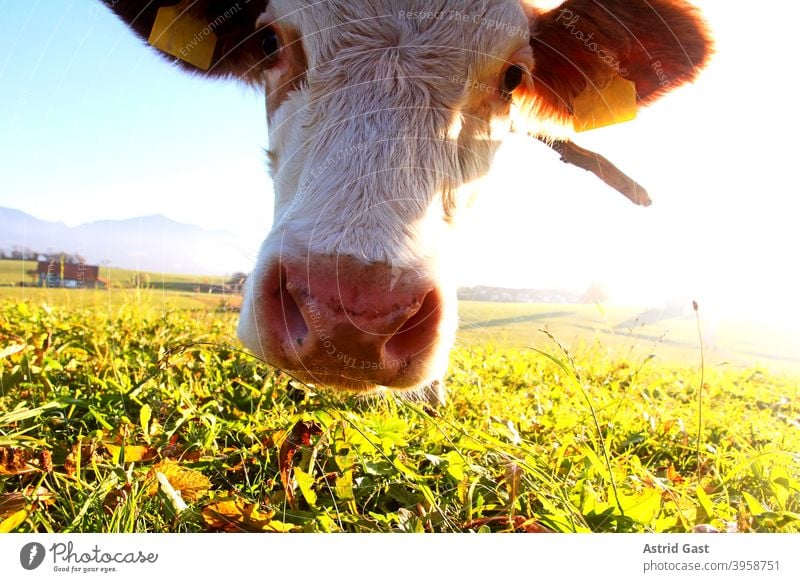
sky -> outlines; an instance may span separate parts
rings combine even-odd
[[[516,287],[585,289],[598,282],[606,287],[613,302],[647,304],[696,299],[709,309],[800,329],[798,266],[800,199],[796,176],[797,97],[792,82],[796,38],[781,27],[798,19],[800,9],[790,2],[759,17],[750,4],[728,0],[698,0],[717,40],[717,54],[700,79],[641,112],[634,122],[575,135],[575,141],[606,156],[649,190],[654,206],[640,209],[580,169],[562,164],[548,148],[519,135],[509,140],[498,155],[487,189],[466,214],[460,230],[462,284],[488,284]],[[239,240],[240,268],[248,268],[271,224],[273,195],[262,153],[268,142],[263,97],[258,91],[179,73],[129,32],[95,0],[0,0],[0,204],[72,225],[99,219],[162,214],[179,221],[234,232]]]

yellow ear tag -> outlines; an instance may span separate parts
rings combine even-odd
[[[183,2],[173,6],[159,8],[148,41],[154,47],[168,54],[203,70],[208,70],[211,65],[217,41],[217,37],[210,25],[185,10],[187,3]]]
[[[602,91],[590,86],[573,101],[573,124],[576,131],[580,132],[628,121],[635,119],[637,113],[636,90],[635,83],[617,75]]]

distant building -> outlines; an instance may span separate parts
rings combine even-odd
[[[242,293],[245,284],[247,279],[247,275],[243,273],[234,273],[231,278],[231,279],[224,283],[222,287],[222,293]]]
[[[47,260],[39,260],[37,266],[38,283],[40,287],[92,288],[104,287],[107,281],[99,276],[99,266],[87,265],[83,263],[76,263],[66,262],[63,257],[52,257]]]

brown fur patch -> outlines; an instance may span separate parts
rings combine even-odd
[[[683,83],[693,80],[710,56],[712,44],[705,24],[695,8],[681,0],[608,0],[601,3],[594,0],[569,0],[558,8],[542,13],[534,19],[531,34],[531,44],[536,64],[533,72],[538,113],[564,122],[571,115],[573,100],[589,86],[604,87],[615,74],[636,82],[638,103],[646,105]]]
[[[218,38],[211,66],[207,74],[225,78],[235,78],[249,82],[259,82],[263,75],[261,37],[254,28],[255,22],[263,8],[263,3],[226,0],[190,0],[182,2],[182,10],[189,12],[208,25]],[[105,0],[111,10],[142,38],[148,39],[159,8],[176,4],[176,0],[142,2],[138,0]],[[188,71],[201,72],[193,66],[180,60],[174,61]]]
[[[280,61],[277,67],[279,74],[274,85],[270,76],[267,87],[267,109],[269,117],[278,109],[292,91],[297,90],[305,78],[307,67],[307,60],[300,36],[295,30],[287,27],[282,30],[281,38],[283,45],[281,50]]]

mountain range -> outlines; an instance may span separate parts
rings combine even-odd
[[[0,249],[9,252],[14,247],[26,248],[40,253],[55,252],[77,253],[83,256],[88,264],[109,265],[113,267],[165,273],[209,275],[222,275],[251,269],[252,259],[229,231],[207,230],[195,225],[181,223],[161,215],[155,215],[117,220],[100,220],[74,226],[43,220],[16,209],[0,207]]]

